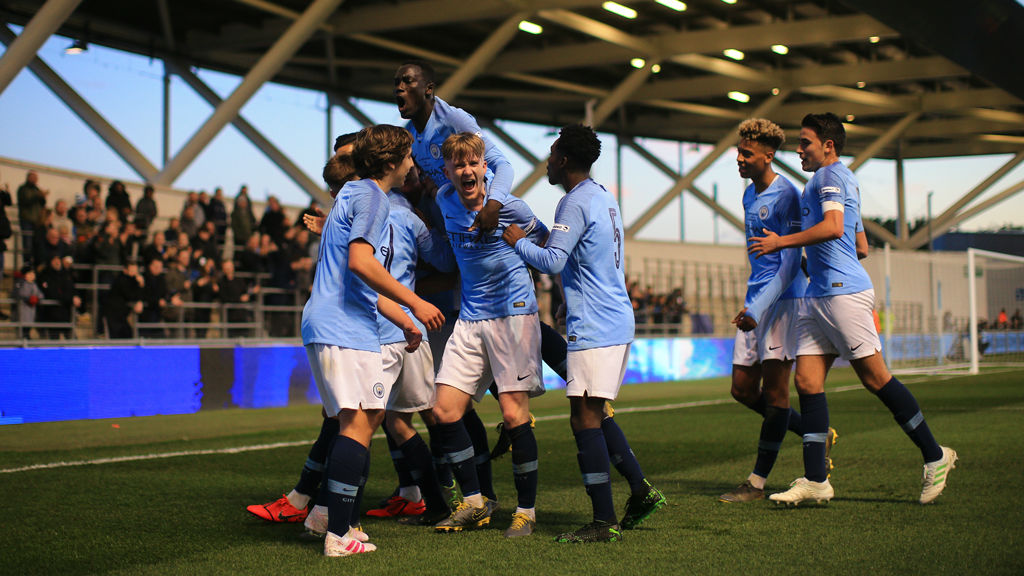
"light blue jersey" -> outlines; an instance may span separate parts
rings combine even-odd
[[[789,248],[777,253],[759,256],[747,254],[751,269],[744,305],[747,309],[746,314],[759,323],[770,308],[780,299],[802,298],[806,288],[806,281],[794,281],[799,270],[801,252],[800,248]],[[742,202],[744,207],[747,242],[753,237],[764,236],[763,229],[767,229],[781,236],[800,231],[800,190],[782,175],[777,175],[773,182],[762,193],[757,193],[754,183],[745,189]]]
[[[805,247],[810,284],[806,293],[806,297],[817,297],[856,293],[873,288],[870,278],[858,260],[856,252],[856,233],[860,222],[860,201],[859,186],[855,176],[845,165],[838,161],[816,171],[806,186],[801,198],[802,220],[802,229],[806,230],[823,221],[823,203],[834,202],[843,205],[843,235],[839,238]]]
[[[379,352],[380,346],[376,309],[377,293],[348,269],[349,244],[359,238],[368,242],[377,253],[388,220],[389,204],[386,194],[371,180],[360,180],[347,183],[339,193],[324,223],[315,275],[310,297],[303,310],[301,330],[304,345],[315,343],[334,345],[352,349]]]
[[[415,161],[440,189],[450,182],[443,172],[444,162],[442,154],[442,145],[450,135],[463,132],[478,134],[484,141],[485,147],[484,159],[488,166],[487,180],[493,183],[488,197],[504,204],[509,198],[514,177],[512,166],[497,146],[484,134],[473,116],[461,109],[450,105],[443,100],[435,97],[433,110],[422,133],[418,131],[412,122],[407,123],[406,128],[413,135],[412,155]]]
[[[513,196],[504,204],[499,214],[499,226],[481,239],[479,230],[468,231],[478,212],[466,209],[453,185],[449,184],[437,192],[437,201],[444,216],[448,238],[455,255],[461,276],[461,300],[460,319],[473,321],[536,313],[537,309],[533,280],[524,262],[502,238],[504,228],[513,223],[521,227],[534,242],[542,242],[548,233],[547,229],[534,215],[525,202]]]
[[[524,240],[516,243],[515,250],[528,264],[547,274],[561,274],[566,300],[568,350],[581,350],[632,343],[634,335],[634,314],[625,284],[624,267],[623,226],[618,206],[613,196],[602,186],[588,178],[576,186],[560,200],[546,246],[542,248]]]
[[[398,282],[415,292],[417,260],[421,258],[442,272],[452,272],[455,268],[454,256],[446,239],[440,231],[429,231],[426,226],[414,212],[408,200],[396,191],[388,195],[390,203],[390,212],[377,255],[379,261]],[[378,313],[378,321],[381,345],[405,342],[403,331],[383,316]],[[403,309],[423,335],[423,341],[427,342],[427,330],[404,305]]]

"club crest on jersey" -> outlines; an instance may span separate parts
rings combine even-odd
[[[378,382],[373,385],[372,390],[373,393],[376,398],[380,399],[384,397],[384,385],[380,382]]]
[[[429,152],[434,159],[441,159],[441,149],[436,143],[432,143],[429,148]]]
[[[770,216],[770,211],[769,206],[765,205],[761,206],[758,212],[759,217],[761,220],[765,220]]]

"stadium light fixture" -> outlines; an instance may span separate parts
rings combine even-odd
[[[845,118],[847,122],[853,122],[855,119],[855,115],[853,114],[847,114]]]
[[[519,22],[518,29],[529,34],[538,35],[544,31],[542,26],[527,20],[523,20]]]
[[[873,36],[869,37],[869,42],[873,44],[879,43],[880,41],[880,37],[878,36]]]
[[[781,55],[785,55],[789,53],[789,48],[785,45],[780,44],[776,44],[771,46],[771,50],[777,54]]]
[[[750,100],[750,96],[744,92],[736,91],[731,91],[728,93],[728,97],[733,100],[742,103],[748,103]]]
[[[733,5],[737,3],[737,0],[720,0],[724,3],[731,5]]]
[[[780,93],[780,89],[776,87],[771,89],[771,93],[774,97],[774,95],[778,95]]]
[[[79,54],[84,52],[88,50],[88,43],[81,39],[76,39],[64,50],[65,54],[72,55]]]
[[[687,9],[687,5],[685,3],[678,0],[656,0],[656,2],[666,7],[679,12],[685,11]]]
[[[863,88],[866,86],[866,82],[864,81],[859,81],[856,83],[856,87],[859,88]]]
[[[602,4],[602,6],[605,10],[628,19],[634,19],[638,16],[636,10],[613,1],[607,1]]]
[[[734,60],[739,61],[743,60],[745,57],[745,53],[737,49],[730,48],[723,51],[723,54],[727,57]]]
[[[654,64],[651,68],[652,73],[657,74],[661,72],[661,66],[658,64]]]
[[[641,69],[645,66],[646,62],[643,58],[633,58],[630,62],[631,66],[637,69]]]

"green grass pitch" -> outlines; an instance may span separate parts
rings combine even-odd
[[[831,421],[841,434],[833,453],[835,498],[828,506],[785,509],[763,502],[741,505],[721,504],[716,496],[742,482],[754,464],[760,418],[729,399],[727,380],[625,386],[616,405],[618,419],[650,480],[667,495],[668,505],[615,544],[567,545],[552,542],[554,535],[589,521],[589,502],[581,485],[563,392],[553,391],[533,402],[540,455],[539,531],[530,538],[508,541],[501,537],[515,504],[509,456],[494,463],[494,474],[501,505],[488,530],[447,535],[370,518],[362,524],[380,550],[354,558],[323,558],[321,544],[299,540],[300,525],[269,525],[245,513],[245,505],[272,500],[293,486],[320,424],[318,406],[262,410],[231,410],[191,415],[0,426],[0,574],[384,574],[388,575],[579,574],[1024,574],[1024,371],[1007,370],[974,376],[906,377],[939,441],[958,450],[961,461],[936,505],[919,506],[921,456],[877,399],[857,385],[850,370],[836,370],[829,382]],[[363,509],[388,495],[396,483],[384,441],[374,442],[372,470]],[[789,433],[767,488],[779,492],[802,473],[800,441]],[[9,472],[30,465],[175,452],[186,455]],[[613,470],[616,505],[621,510],[629,488]],[[277,448],[225,454],[224,449],[283,442],[292,444]],[[496,403],[489,399],[479,408],[485,423],[498,422]]]

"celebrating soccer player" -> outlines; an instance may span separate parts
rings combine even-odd
[[[770,496],[770,500],[794,505],[808,500],[828,502],[833,496],[825,458],[829,419],[824,383],[830,367],[837,356],[849,360],[863,385],[880,399],[921,452],[925,462],[920,503],[929,504],[940,495],[957,460],[955,451],[936,442],[913,394],[888,371],[881,352],[881,345],[873,320],[874,293],[870,279],[858,261],[856,232],[860,209],[860,193],[856,176],[838,159],[845,144],[845,129],[835,114],[807,114],[802,121],[798,150],[803,171],[814,172],[801,197],[802,231],[781,236],[764,227],[762,236],[750,238],[749,252],[759,257],[793,247],[805,246],[810,283],[806,292],[805,308],[798,321],[797,330],[798,339],[795,383],[800,399],[803,431],[805,476],[794,481],[788,491]]]
[[[635,527],[665,503],[665,497],[645,479],[624,435],[611,418],[605,418],[605,403],[616,398],[625,373],[629,351],[634,335],[634,318],[624,279],[623,226],[618,206],[610,193],[590,178],[590,168],[600,155],[600,141],[592,129],[583,125],[566,126],[552,145],[547,165],[548,182],[563,187],[566,194],[559,202],[546,246],[542,248],[528,241],[524,232],[514,225],[508,226],[503,237],[527,263],[544,273],[560,274],[565,293],[568,346],[566,393],[570,400],[571,424],[578,448],[578,459],[586,490],[592,501],[594,521],[576,530],[562,534],[556,539],[561,542],[617,541],[621,536],[621,528]],[[630,480],[632,494],[620,525],[615,515],[610,479],[610,454],[618,454],[617,466]]]
[[[801,436],[800,415],[789,407],[789,376],[795,354],[795,323],[807,282],[800,270],[801,249],[790,248],[762,258],[749,255],[751,270],[744,306],[733,321],[737,328],[734,345],[731,394],[735,399],[763,416],[754,469],[745,481],[734,490],[718,497],[722,502],[737,503],[763,499],[766,480],[776,460],[788,428]],[[800,192],[790,181],[772,169],[773,157],[786,138],[780,127],[766,119],[754,118],[740,123],[737,162],[740,176],[752,180],[743,195],[747,239],[760,235],[765,227],[779,234],[788,234],[800,229]],[[831,429],[826,446],[826,458],[835,436],[835,431]]]

